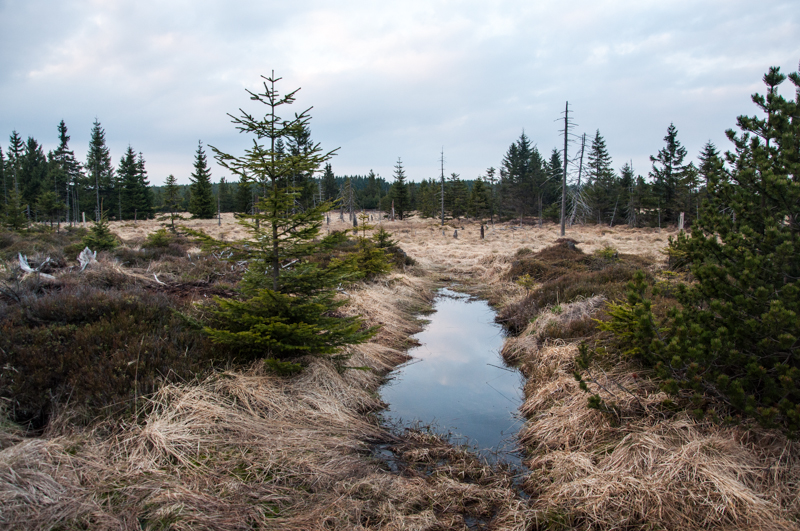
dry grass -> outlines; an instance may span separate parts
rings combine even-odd
[[[413,313],[430,305],[432,279],[397,273],[384,280],[352,290],[345,312],[364,314],[369,324],[384,324],[381,333],[370,343],[353,347],[346,365],[370,370],[345,369],[342,373],[331,361],[310,357],[305,371],[292,379],[268,375],[258,363],[246,372],[220,372],[200,382],[164,386],[150,400],[142,421],[133,424],[105,423],[83,432],[56,421],[44,437],[26,440],[11,426],[2,429],[0,456],[0,527],[12,529],[256,529],[467,529],[466,519],[489,520],[499,514],[524,526],[524,519],[514,516],[520,505],[507,471],[494,471],[464,449],[458,449],[437,438],[411,431],[400,436],[390,434],[368,413],[383,406],[376,393],[384,373],[404,360],[408,337],[421,328]],[[383,462],[370,456],[372,443],[390,443],[404,470],[400,475],[389,470]]]
[[[204,381],[165,387],[152,399],[143,423],[99,426],[90,432],[54,431],[41,439],[24,439],[11,426],[0,429],[0,526],[8,528],[177,529],[461,529],[486,527],[492,529],[796,529],[800,508],[800,446],[776,433],[742,426],[722,427],[700,423],[664,408],[665,396],[646,375],[628,363],[593,370],[598,383],[589,386],[617,407],[615,416],[587,408],[587,397],[573,377],[576,337],[563,334],[597,315],[605,301],[597,296],[545,308],[519,336],[507,340],[503,354],[527,376],[522,412],[527,420],[519,435],[529,469],[521,480],[529,499],[520,496],[509,471],[490,467],[465,450],[422,432],[391,435],[369,413],[382,406],[376,392],[384,373],[404,360],[410,336],[421,327],[413,314],[426,308],[436,285],[451,281],[501,307],[522,299],[525,290],[507,278],[519,249],[541,250],[558,240],[558,227],[498,225],[480,241],[478,224],[450,222],[444,237],[436,221],[414,219],[383,224],[418,265],[350,292],[347,313],[358,313],[383,329],[372,342],[350,348],[349,366],[373,369],[339,371],[326,360],[311,359],[305,372],[291,380],[269,376],[258,365],[246,372],[222,372]],[[584,226],[567,232],[586,253],[611,245],[622,253],[645,255],[659,262],[670,232]],[[216,220],[184,222],[222,238],[242,237],[229,214],[219,229]],[[126,222],[114,228],[133,247],[160,224]],[[371,443],[382,443],[394,456],[396,471],[370,455]],[[330,231],[350,228],[348,223],[331,219]]]
[[[578,342],[553,337],[553,330],[562,330],[595,314],[602,305],[602,299],[594,298],[563,305],[559,314],[546,309],[522,334],[506,341],[503,355],[520,366],[527,379],[521,412],[528,420],[518,436],[528,455],[526,462],[531,472],[525,482],[535,521],[554,527],[589,529],[707,529],[800,529],[796,521],[800,513],[800,445],[777,433],[746,426],[721,427],[695,421],[684,414],[675,415],[663,405],[667,396],[633,363],[618,363],[610,367],[594,366],[591,373],[597,381],[588,386],[615,407],[613,415],[588,408],[587,394],[580,389],[573,375]]]

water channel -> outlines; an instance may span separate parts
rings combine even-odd
[[[424,330],[415,336],[421,345],[408,351],[414,358],[391,373],[389,381],[381,389],[382,399],[390,405],[383,414],[386,421],[403,426],[416,424],[433,427],[437,433],[450,434],[452,440],[473,446],[490,459],[518,463],[518,458],[512,453],[515,447],[514,437],[520,426],[517,410],[522,400],[522,377],[517,370],[505,367],[499,353],[504,340],[503,329],[494,322],[495,311],[485,302],[447,289],[441,289],[434,303],[434,312]]]

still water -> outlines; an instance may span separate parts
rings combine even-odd
[[[382,399],[390,405],[384,415],[389,421],[406,425],[418,422],[424,425],[432,425],[438,433],[451,433],[458,439],[478,448],[488,455],[509,452],[514,449],[514,437],[520,425],[516,412],[522,401],[522,379],[519,371],[505,367],[499,353],[504,339],[503,329],[494,322],[495,313],[487,303],[443,288],[434,302],[434,312],[424,330],[415,337],[422,344],[408,352],[414,359],[390,373],[390,381],[381,388]]]

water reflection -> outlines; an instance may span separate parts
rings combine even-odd
[[[382,399],[390,405],[385,416],[393,421],[406,423],[417,420],[424,424],[433,424],[442,432],[450,431],[465,438],[480,449],[504,450],[513,448],[512,436],[518,431],[517,409],[521,403],[522,378],[518,371],[504,367],[499,354],[504,338],[502,328],[494,322],[494,310],[485,302],[443,288],[435,302],[434,311],[424,331],[415,337],[422,344],[408,352],[414,359],[392,373],[390,382],[382,388]]]

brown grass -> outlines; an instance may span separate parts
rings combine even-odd
[[[288,380],[269,375],[256,365],[246,372],[220,372],[204,381],[164,387],[152,400],[142,423],[126,425],[102,425],[84,433],[61,428],[37,439],[25,439],[10,425],[0,430],[0,525],[7,528],[178,529],[461,529],[485,527],[492,529],[796,529],[800,508],[800,446],[777,433],[745,426],[718,427],[670,412],[656,382],[630,362],[592,367],[597,383],[589,386],[616,408],[613,416],[587,407],[587,398],[572,375],[579,337],[593,332],[586,325],[603,310],[603,296],[589,297],[536,307],[536,319],[507,341],[502,353],[525,373],[524,426],[519,435],[529,469],[519,480],[530,498],[519,496],[510,471],[488,466],[467,451],[418,430],[392,436],[369,413],[382,405],[376,391],[384,373],[405,359],[410,335],[420,329],[414,313],[427,308],[434,286],[452,282],[502,308],[523,299],[525,291],[508,277],[521,248],[536,253],[558,240],[558,227],[498,225],[480,241],[478,224],[450,222],[444,237],[436,221],[415,219],[384,224],[418,265],[350,291],[347,310],[384,327],[372,342],[352,348],[346,365],[374,370],[345,369],[341,374],[329,361],[311,358],[306,372]],[[669,233],[625,228],[583,227],[568,231],[586,254],[608,246],[661,264]],[[114,228],[134,249],[158,223],[124,223]],[[241,237],[228,215],[219,229],[215,220],[185,222],[217,236]],[[396,471],[371,456],[371,444],[380,442],[391,451],[397,465]],[[182,268],[165,261],[151,265],[171,280],[178,283]],[[333,217],[330,231],[349,227]]]

